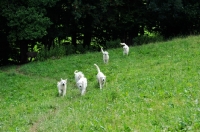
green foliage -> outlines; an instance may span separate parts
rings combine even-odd
[[[9,35],[8,38],[9,41],[14,42],[18,40],[32,40],[36,39],[41,38],[47,34],[47,28],[49,28],[52,23],[48,17],[45,17],[43,13],[38,11],[36,7],[30,7],[20,6],[16,8],[7,8],[3,10],[4,14],[8,21],[8,25],[11,29],[15,29],[13,30],[11,30]]]
[[[13,60],[13,62],[16,62],[23,63],[27,62],[26,55],[26,54],[28,50],[28,42],[32,42],[33,46],[39,40],[48,34],[48,30],[47,29],[53,24],[50,19],[47,15],[47,9],[48,9],[55,5],[58,0],[42,0],[12,1],[6,0],[0,2],[0,16],[1,20],[2,20],[0,25],[3,25],[2,29],[0,26],[0,36],[6,35],[5,36],[7,37],[3,37],[3,42],[7,44],[7,49],[5,50],[9,51],[4,53],[6,54],[4,57],[0,56],[0,63],[2,63],[1,60],[6,61],[6,59]]]
[[[18,42],[17,46],[16,41],[24,41],[22,40],[34,41],[33,45],[38,42],[41,43],[50,48],[56,38],[63,39],[70,37],[74,38],[72,44],[75,47],[78,40],[83,41],[83,45],[89,47],[83,48],[79,44],[76,50],[67,50],[67,54],[72,53],[85,53],[92,50],[96,51],[99,48],[94,45],[90,44],[90,40],[94,40],[99,44],[104,45],[106,41],[119,39],[122,41],[127,42],[127,44],[132,45],[132,40],[134,40],[138,45],[144,43],[149,43],[149,41],[154,41],[154,37],[141,36],[137,37],[138,34],[143,35],[145,30],[152,32],[156,32],[168,38],[179,35],[198,34],[200,30],[200,5],[199,1],[193,0],[165,0],[161,1],[157,0],[136,0],[132,1],[124,0],[101,0],[97,1],[91,0],[68,0],[70,1],[62,0],[27,0],[15,1],[5,0],[0,2],[0,34],[3,45],[2,47],[6,47],[6,53],[1,56],[0,61],[6,61],[10,58],[17,62],[20,62],[19,58],[24,58],[27,46],[19,46],[22,43]],[[109,43],[104,46],[113,48],[116,45],[113,43]],[[21,56],[16,56],[16,51],[19,55],[19,48]]]
[[[199,22],[199,13],[198,13],[200,10],[199,6],[200,6],[199,2],[195,1],[191,1],[173,0],[165,0],[163,1],[151,0],[148,6],[148,12],[147,16],[149,20],[148,23],[146,23],[149,30],[150,31],[154,30],[158,31],[162,35],[166,37],[171,37],[181,35],[187,35],[193,33],[198,33],[199,31],[200,25],[198,24]]]
[[[199,36],[191,36],[186,38],[178,38],[171,41],[164,42],[160,42],[153,44],[130,47],[130,52],[129,56],[123,56],[122,52],[122,48],[113,49],[108,51],[110,55],[110,60],[108,64],[104,64],[102,60],[102,52],[89,53],[78,55],[74,55],[53,60],[49,59],[42,62],[38,61],[20,66],[4,67],[0,67],[0,78],[1,82],[0,93],[0,131],[81,131],[85,132],[92,131],[138,131],[142,132],[151,131],[200,131],[199,94],[200,94],[199,87],[199,57],[200,53]],[[80,96],[80,92],[75,85],[74,72],[76,70],[82,71],[88,80],[88,84],[87,91],[85,96]],[[97,71],[93,64],[98,64],[101,70],[107,77],[107,81],[105,87],[100,91],[96,78]],[[60,78],[68,78],[67,93],[65,97],[58,97],[58,93],[56,85]]]
[[[118,39],[117,40],[113,40],[109,41],[106,42],[106,47],[109,49],[113,48],[117,48],[121,47],[120,43],[122,42]]]
[[[64,54],[65,56],[67,52],[68,53],[72,52],[70,50],[72,49],[66,49],[71,47],[68,46],[67,48],[65,45],[55,45],[55,46],[50,48],[50,50],[47,49],[43,47],[39,52],[37,58],[37,60],[42,61],[46,60],[50,58],[53,59],[57,59],[64,56]]]
[[[50,50],[44,48],[44,47],[40,49],[39,53],[37,57],[37,60],[42,61],[47,60],[45,59],[53,58],[53,59],[62,57],[66,55],[79,54],[83,54],[88,52],[86,51],[90,52],[94,52],[99,50],[100,49],[99,45],[95,45],[95,44],[89,47],[89,49],[84,48],[82,45],[83,44],[78,44],[75,48],[73,45],[69,44],[63,44],[59,45],[55,45],[55,46],[50,48]],[[108,49],[117,48],[121,47],[119,38],[118,40],[115,40],[106,42],[106,46],[104,48]]]
[[[151,36],[145,35],[140,35],[140,36],[133,38],[133,41],[134,45],[139,45],[151,43],[159,42],[164,41],[164,38],[160,35]]]
[[[73,45],[69,44],[63,47],[67,48],[66,49],[66,55],[70,55],[76,53],[74,51],[75,47]]]

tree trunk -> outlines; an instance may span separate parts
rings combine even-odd
[[[9,44],[7,40],[7,36],[3,34],[1,34],[0,39],[1,37],[0,51],[0,65],[4,65],[8,63],[9,56],[10,52],[10,49]]]
[[[23,64],[27,62],[28,60],[27,59],[28,45],[28,41],[24,40],[19,41],[18,42],[20,45],[20,64]]]
[[[77,42],[76,44],[77,39],[76,32],[73,32],[72,35],[72,45],[75,47],[77,47]]]
[[[138,37],[139,29],[139,25],[135,25],[137,26],[134,26],[130,32],[129,37],[130,35],[129,40],[129,45],[133,45],[134,44],[133,39],[133,38]]]
[[[85,49],[86,45],[88,49],[89,47],[91,42],[92,34],[92,17],[88,15],[87,15],[85,20],[84,23],[84,35],[83,46]]]
[[[85,49],[87,45],[87,48],[89,48],[91,41],[91,33],[87,32],[89,33],[85,33],[84,35],[84,39],[83,46]]]

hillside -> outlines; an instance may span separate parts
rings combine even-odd
[[[35,62],[20,66],[0,67],[0,131],[28,131],[32,132],[69,131],[114,131],[136,131],[140,132],[153,131],[200,131],[200,110],[199,106],[200,82],[200,63],[199,59],[200,53],[200,43],[199,36],[191,36],[186,38],[178,38],[170,41],[139,46],[131,47],[129,56],[123,56],[122,52],[122,48],[116,49],[109,49],[110,60],[108,64],[103,63],[101,52],[90,53],[78,55],[74,55],[63,57],[59,59],[52,59],[42,62]],[[75,84],[74,73],[75,70],[82,71],[88,80],[88,86],[85,96],[80,96],[80,93]],[[93,64],[95,63],[98,65],[103,73],[107,76],[106,86],[101,90],[99,89],[96,78],[97,71]],[[67,92],[66,97],[58,97],[57,82],[61,78],[68,79]]]

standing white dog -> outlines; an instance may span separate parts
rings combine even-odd
[[[119,44],[123,45],[123,55],[128,55],[129,53],[129,49],[128,45],[124,44],[126,43],[121,43]]]
[[[81,93],[81,95],[84,95],[86,91],[87,85],[87,79],[85,77],[81,77],[76,84],[77,84],[77,86],[79,89]]]
[[[62,77],[60,82],[57,82],[57,84],[59,96],[62,96],[60,95],[65,96],[66,95],[67,83],[67,79],[63,80]]]
[[[103,55],[103,59],[104,63],[108,63],[109,59],[109,53],[107,51],[103,51],[103,48],[101,48],[101,51]]]
[[[76,84],[78,82],[80,78],[84,77],[84,74],[81,72],[79,71],[78,73],[78,70],[76,70],[74,71]]]
[[[101,89],[102,89],[106,81],[106,76],[101,72],[99,67],[97,66],[99,65],[94,64],[94,66],[96,66],[98,72],[97,75],[97,80],[99,84],[100,88]]]

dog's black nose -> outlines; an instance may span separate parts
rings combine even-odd
[[[61,84],[64,86],[66,84]]]

